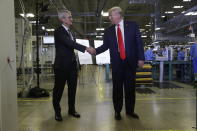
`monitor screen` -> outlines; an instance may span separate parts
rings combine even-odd
[[[54,44],[54,36],[43,36],[43,44]]]

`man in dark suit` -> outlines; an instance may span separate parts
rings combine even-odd
[[[134,112],[135,102],[135,88],[136,68],[138,67],[142,67],[144,64],[144,52],[143,43],[141,39],[141,37],[138,26],[135,22],[124,21],[122,15],[122,11],[120,7],[114,7],[109,10],[109,18],[111,22],[113,25],[105,30],[103,41],[103,45],[99,47],[95,50],[93,49],[88,53],[92,54],[96,54],[97,55],[109,49],[112,69],[113,89],[113,103],[115,111],[115,117],[116,121],[121,119],[121,115],[120,113],[122,109],[123,103],[123,86],[124,88],[125,101],[126,109],[126,114],[131,117],[134,118],[139,119],[139,116]]]
[[[85,50],[89,50],[90,48],[79,44],[75,42],[75,39],[70,31],[70,27],[72,24],[73,19],[72,18],[71,12],[67,10],[63,10],[65,11],[58,12],[58,17],[62,24],[60,27],[55,30],[54,35],[55,41],[56,55],[54,64],[54,68],[55,80],[53,92],[53,105],[55,112],[55,120],[60,121],[62,121],[61,110],[60,103],[64,88],[66,82],[67,82],[68,88],[68,114],[73,116],[74,117],[79,118],[80,114],[77,113],[75,109],[75,99],[77,84],[77,64],[75,55],[74,50],[75,49],[82,52],[85,52]]]

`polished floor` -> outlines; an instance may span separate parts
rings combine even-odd
[[[78,88],[77,92],[76,103],[76,107],[77,111],[81,114],[81,118],[79,119],[74,118],[68,115],[67,110],[67,89],[65,86],[64,94],[61,101],[63,120],[62,122],[58,122],[54,120],[54,113],[52,105],[52,97],[44,98],[18,98],[18,130],[21,131],[114,131],[153,130],[168,130],[170,131],[175,130],[196,131],[196,91],[193,87],[188,85],[175,82],[170,82],[183,88],[158,88],[157,86],[149,87],[154,93],[146,93],[136,92],[137,98],[135,112],[140,116],[140,120],[133,119],[126,116],[124,107],[121,113],[122,117],[122,120],[118,121],[114,119],[114,113],[112,101],[112,85],[111,81],[107,82],[105,80],[105,68],[102,66],[83,66],[79,74]],[[47,89],[51,91],[53,87],[53,81],[51,78],[44,75],[41,79],[41,87]]]

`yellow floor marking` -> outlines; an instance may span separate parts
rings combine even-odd
[[[140,101],[145,101],[160,100],[196,100],[196,97],[192,97],[188,98],[190,97],[186,98],[188,97],[184,98],[160,98],[156,97],[158,98],[154,97],[156,98],[138,98],[135,100]],[[32,99],[25,99],[21,98],[16,101],[23,102],[47,102],[52,100],[52,98],[44,99],[36,99],[38,98]],[[100,95],[101,100],[104,101],[111,101],[111,98],[104,98],[104,96],[102,95]]]
[[[20,98],[16,101],[20,101],[19,102],[21,101],[26,102],[38,102],[51,101],[53,99],[51,98],[43,99],[33,98],[29,99],[25,98]]]
[[[133,129],[128,131],[197,131],[194,129],[183,129],[185,130],[181,129],[183,130],[175,129],[166,129],[160,130],[162,129],[156,130],[158,129],[146,130],[147,129],[141,130],[137,130]]]
[[[184,98],[141,98],[135,99],[140,101],[153,100],[195,100],[196,98],[197,97],[186,98],[188,97]]]

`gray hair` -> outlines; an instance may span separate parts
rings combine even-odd
[[[112,12],[116,12],[119,13],[122,18],[123,14],[123,13],[121,8],[117,6],[115,7],[113,7],[108,10],[109,16]]]
[[[65,17],[65,14],[71,14],[71,11],[67,10],[60,10],[62,11],[58,11],[58,18],[61,19]]]

